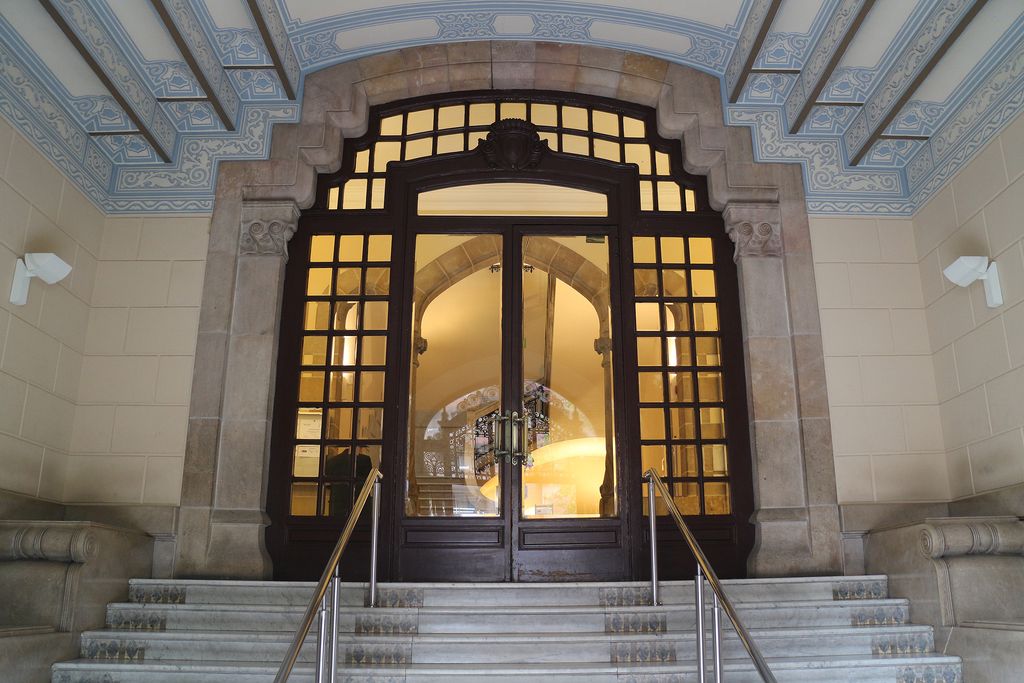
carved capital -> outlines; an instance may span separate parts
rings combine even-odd
[[[264,202],[243,202],[239,251],[240,255],[277,255],[287,257],[287,243],[295,233],[300,212],[296,204],[291,201],[268,201]]]
[[[734,260],[744,257],[756,257],[781,256],[783,252],[781,229],[780,212],[777,204],[742,204],[732,203],[727,206],[723,214],[727,234],[735,244]]]
[[[932,559],[971,555],[1001,555],[1024,556],[1024,523],[1010,518],[978,518],[952,522],[926,523],[920,531],[920,550],[925,557]]]

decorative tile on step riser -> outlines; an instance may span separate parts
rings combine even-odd
[[[935,666],[929,665],[920,665],[900,669],[895,683],[963,683],[960,666],[946,665]]]
[[[135,630],[162,631],[166,630],[166,616],[144,612],[135,612],[119,610],[112,612],[108,612],[107,619],[108,628],[122,630]]]
[[[661,632],[667,630],[667,613],[620,614],[605,614],[605,633],[636,633]]]
[[[856,610],[851,614],[851,625],[856,626],[891,625],[904,624],[907,620],[906,610],[901,607],[879,607],[875,608]]]
[[[130,585],[129,590],[129,601],[133,603],[150,604],[185,604],[187,588],[183,587],[162,585]]]
[[[401,615],[357,615],[355,619],[355,633],[361,633],[382,635],[391,634],[412,634],[418,632],[418,625],[413,617]]]
[[[599,605],[604,607],[639,606],[644,606],[651,605],[651,591],[650,587],[615,587],[611,588],[603,588],[599,590]]]
[[[111,640],[94,640],[89,642],[83,642],[81,650],[81,656],[89,659],[112,660],[131,662],[139,662],[144,661],[146,648],[141,644],[133,641]]]
[[[885,581],[881,580],[872,580],[870,581],[846,581],[834,582],[832,585],[832,591],[833,599],[840,600],[875,599],[883,599],[887,597],[887,585]]]
[[[381,588],[378,592],[378,607],[403,608],[421,608],[424,604],[424,591],[420,589],[386,588]]]
[[[906,634],[879,636],[872,638],[872,654],[879,655],[891,655],[920,654],[934,651],[934,641],[931,633],[921,633],[919,634]]]
[[[343,653],[344,661],[349,664],[370,665],[406,665],[410,663],[411,657],[411,645],[388,645],[384,646],[366,645],[357,645],[344,648]]]
[[[633,663],[656,662],[660,663],[676,661],[676,647],[670,643],[635,643],[617,642],[611,644],[611,663]]]

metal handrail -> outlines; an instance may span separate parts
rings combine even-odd
[[[705,576],[714,594],[714,633],[715,681],[721,681],[720,622],[719,607],[724,611],[731,621],[738,636],[764,683],[776,683],[776,680],[759,649],[742,623],[732,603],[726,595],[714,570],[685,521],[667,487],[653,468],[644,473],[644,478],[648,483],[648,497],[651,552],[652,602],[658,605],[656,523],[655,506],[655,488],[665,501],[667,508],[698,564],[698,570],[695,579],[695,589],[697,601],[697,644],[699,680],[703,683],[706,674],[704,660],[705,649],[704,638],[703,583]]]
[[[319,612],[320,624],[317,646],[317,669],[315,680],[319,683],[323,680],[324,660],[329,650],[331,667],[328,679],[333,682],[335,678],[337,646],[337,622],[339,602],[339,566],[342,555],[368,498],[373,494],[373,513],[371,539],[371,564],[369,598],[369,607],[376,606],[376,570],[378,526],[382,475],[376,464],[369,473],[351,511],[341,534],[314,592],[313,598],[307,607],[294,638],[275,678],[275,683],[286,683],[298,658],[302,646]],[[327,594],[333,587],[330,616],[327,607],[328,601]],[[328,620],[331,628],[329,644],[327,640]]]

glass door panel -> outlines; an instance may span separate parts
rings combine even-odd
[[[528,235],[522,241],[522,403],[526,417],[525,460],[523,465],[520,491],[523,518],[582,518],[615,517],[616,513],[612,383],[609,259],[607,240],[602,236],[581,236],[555,237]]]
[[[495,455],[495,428],[501,409],[502,369],[502,242],[499,235],[461,235],[423,234],[416,236],[412,312],[412,340],[410,378],[410,415],[408,429],[408,464],[405,513],[410,517],[479,517],[501,515],[501,462]]]

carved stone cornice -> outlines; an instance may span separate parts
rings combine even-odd
[[[295,233],[300,212],[296,202],[288,201],[270,201],[244,202],[242,206],[241,231],[238,252],[242,255],[275,255],[287,257],[287,243]]]
[[[934,559],[973,555],[1001,555],[1024,556],[1024,523],[1014,518],[974,518],[923,524],[920,534],[920,550],[926,558]]]
[[[734,260],[744,257],[778,257],[783,255],[783,247],[781,231],[780,211],[778,205],[773,203],[731,203],[726,206],[723,216],[727,233],[731,240],[735,243]]]

